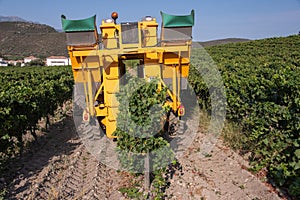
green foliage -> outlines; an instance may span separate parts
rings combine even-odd
[[[118,100],[120,104],[119,109],[119,113],[117,123],[117,127],[121,128],[125,132],[130,136],[136,138],[149,138],[155,136],[161,129],[161,120],[165,115],[166,110],[162,107],[166,97],[166,88],[158,92],[158,86],[157,88],[158,80],[152,80],[149,84],[143,79],[135,78],[131,78],[125,86],[121,88],[121,91],[117,95]]]
[[[8,156],[15,153],[16,146],[22,146],[22,135],[28,130],[33,130],[33,129],[41,118],[54,113],[55,109],[65,101],[71,98],[73,86],[73,81],[72,72],[70,67],[25,67],[21,68],[15,67],[11,67],[7,68],[1,68],[0,73],[0,131],[0,153],[3,153]]]
[[[124,60],[123,63],[124,63],[126,67],[133,68],[134,68],[138,65],[140,65],[140,60],[136,59],[137,60]]]
[[[139,190],[140,189],[133,187],[129,188],[120,188],[119,191],[124,194],[128,194],[126,195],[131,199],[140,199],[142,195],[141,191],[140,193]]]
[[[169,163],[171,163],[175,158],[168,142],[163,137],[163,121],[169,109],[163,106],[166,99],[167,88],[158,91],[158,80],[154,80],[147,82],[143,79],[131,78],[125,86],[121,88],[117,97],[120,104],[119,109],[119,113],[117,119],[117,128],[113,135],[118,136],[117,145],[117,150],[121,166],[125,169],[131,172],[144,172],[144,163],[146,155],[148,154],[150,158],[151,168],[150,170],[155,172],[154,185],[156,197],[163,195],[161,189],[165,182],[163,182],[157,177],[161,177]]]
[[[28,64],[28,66],[45,66],[45,64],[43,60],[41,59],[37,59],[30,61]]]
[[[299,196],[299,183],[300,171],[299,155],[300,109],[300,36],[291,36],[283,38],[273,38],[262,40],[240,43],[222,45],[205,48],[211,57],[212,57],[221,73],[226,90],[227,104],[226,116],[228,120],[238,123],[242,128],[243,140],[241,141],[244,151],[252,152],[251,161],[254,170],[258,170],[265,167],[268,169],[270,178],[274,180],[280,188],[288,188],[290,195]],[[209,90],[209,86],[195,69],[210,67],[209,59],[202,56],[204,51],[200,49],[193,51],[192,60],[193,65],[189,75],[189,81],[194,88],[199,100],[200,105],[204,108],[210,110],[211,102]]]
[[[7,190],[4,188],[5,189],[1,189],[0,192],[0,200],[4,200],[7,193]]]

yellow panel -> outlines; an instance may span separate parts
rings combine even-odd
[[[158,59],[158,55],[157,52],[149,52],[151,53],[146,53],[146,58],[149,59]],[[156,62],[157,62],[157,61],[156,60]]]
[[[164,60],[164,64],[178,64],[180,59],[181,64],[182,63],[189,63],[189,59],[184,56],[186,56],[186,52],[176,52],[172,53],[168,52],[165,52],[163,55]]]
[[[84,81],[84,76],[86,76],[85,73],[83,75],[82,68],[92,68],[90,70],[92,74],[93,81],[96,82],[100,82],[101,80],[100,63],[100,59],[98,55],[96,55],[90,56],[92,55],[86,56],[86,55],[93,51],[84,51],[82,52],[86,52],[84,54],[80,51],[74,51],[76,52],[71,52],[69,53],[72,65],[73,73],[74,78],[75,82],[80,82]],[[77,56],[73,56],[76,54],[78,54]],[[82,53],[77,53],[80,52]]]
[[[107,116],[106,118],[105,116],[105,118],[101,120],[101,123],[105,125],[106,129],[106,134],[108,138],[117,138],[114,136],[112,136],[113,133],[116,129],[116,123],[118,122],[114,121],[109,121]]]
[[[111,65],[112,63],[117,61],[118,59],[117,55],[111,53],[110,55],[109,52],[106,51],[104,52],[99,51],[102,53],[103,53],[103,55],[101,61],[101,66],[104,66],[105,68]]]
[[[178,64],[179,62],[179,58],[165,58],[164,60],[164,64],[169,65],[174,64]],[[189,63],[189,59],[181,59],[181,63],[184,64],[185,64]]]
[[[118,64],[117,62],[113,62],[103,71],[105,71],[104,90],[108,93],[115,93],[119,91],[119,69]],[[106,98],[105,100],[107,101]]]
[[[87,80],[87,74],[84,70],[84,72],[80,69],[75,69],[77,70],[73,70],[73,73],[75,82],[86,82]],[[93,69],[95,70],[91,70],[92,82],[101,82],[101,78],[100,69]]]
[[[163,73],[163,78],[172,78],[173,76],[173,68],[172,70],[173,67],[169,65],[170,66],[166,65],[163,65],[162,70],[163,68],[162,75]]]
[[[97,107],[95,107],[96,112],[96,116],[107,116],[108,114],[108,112],[107,107],[101,108],[100,109],[97,105]]]
[[[117,117],[118,111],[118,107],[108,107],[108,121],[115,121]]]
[[[106,134],[108,138],[117,138],[114,136],[112,136],[113,133],[116,129],[116,121],[108,121],[107,125],[106,126]]]
[[[109,65],[105,67],[105,73],[107,77],[111,78],[115,78],[119,77],[119,72],[118,63],[114,62],[110,63],[106,63],[108,64],[109,64]]]
[[[109,93],[115,93],[119,91],[119,81],[118,79],[112,80],[107,80],[107,78],[105,84],[104,88],[106,92],[107,91]]]
[[[116,29],[120,30],[120,26],[113,23],[106,23],[103,21],[102,20],[102,25],[100,27],[102,34],[102,41],[104,48],[110,48],[108,49],[118,48],[118,38],[116,38]]]
[[[145,64],[145,76],[149,78],[150,77],[160,77],[161,74],[160,69],[160,65],[156,64],[155,66],[154,64],[148,65]]]
[[[92,80],[93,82],[97,82],[97,83],[101,82],[101,79],[100,68],[97,70],[93,70],[91,71],[92,75]]]
[[[189,63],[190,61],[190,59],[188,58],[182,57],[181,59],[181,63]]]
[[[157,45],[157,30],[158,24],[157,24],[155,19],[152,20],[154,21],[146,21],[140,22],[140,25],[142,29],[142,31],[144,35],[144,40],[142,42],[142,46],[144,47],[148,47]]]
[[[75,57],[81,58],[80,57],[94,56],[98,56],[99,50],[93,49],[86,50],[88,49],[75,50],[73,49],[71,53],[72,55],[69,56],[72,57],[70,56]]]
[[[173,76],[173,69],[172,71],[173,66],[171,65],[164,65],[162,69],[163,69],[162,75],[163,73],[163,78],[172,78]],[[188,77],[189,69],[189,65],[187,64],[188,65],[184,64],[186,65],[181,65],[181,69],[180,73],[182,77]]]
[[[181,68],[181,73],[182,77],[188,77],[189,71],[189,65],[181,65],[182,69]]]
[[[106,97],[106,102],[105,102],[107,106],[119,106],[119,103],[115,95],[115,93],[105,93]]]
[[[107,126],[108,122],[107,117],[105,117],[101,119],[101,123],[106,126]]]

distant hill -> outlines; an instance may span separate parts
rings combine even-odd
[[[43,58],[54,55],[63,56],[68,56],[66,41],[65,33],[61,30],[57,30],[52,27],[47,25],[30,22],[18,17],[6,17],[0,16],[0,55],[2,55],[11,58],[21,58],[32,55],[38,57]],[[250,41],[248,39],[234,38],[226,38],[228,39],[223,39],[201,42],[196,42],[204,47],[230,43]]]
[[[18,21],[19,22],[27,22],[27,20],[21,18],[16,16],[0,16],[0,22],[14,22]]]
[[[231,43],[241,42],[245,42],[250,41],[249,39],[239,38],[228,38],[224,39],[220,39],[208,41],[200,42],[195,42],[197,43],[204,47],[208,46],[212,46],[224,44]]]
[[[0,54],[6,56],[24,57],[32,55],[37,57],[44,58],[53,55],[58,55],[67,56],[66,38],[64,33],[56,31],[53,27],[47,25],[28,22],[0,22]]]

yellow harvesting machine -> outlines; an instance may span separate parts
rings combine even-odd
[[[167,103],[171,108],[172,112],[179,117],[184,115],[184,108],[180,99],[180,94],[181,90],[186,89],[190,63],[190,57],[192,41],[192,27],[194,24],[194,12],[193,9],[189,15],[171,15],[161,12],[162,19],[160,33],[158,29],[158,24],[155,18],[150,16],[146,16],[137,22],[127,22],[117,23],[118,14],[113,11],[111,18],[103,20],[99,28],[101,33],[98,32],[96,24],[96,16],[78,20],[68,20],[63,14],[61,17],[63,30],[66,34],[68,52],[71,61],[75,84],[79,83],[83,85],[84,89],[85,102],[86,108],[83,114],[83,120],[89,120],[89,116],[97,117],[105,129],[107,137],[114,138],[112,134],[115,130],[119,103],[116,98],[119,89],[123,82],[122,78],[126,72],[127,65],[133,61],[137,64],[137,77],[149,80],[156,78],[159,80],[162,87],[168,87],[168,99]]]

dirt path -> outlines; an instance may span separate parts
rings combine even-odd
[[[125,173],[119,173],[112,169],[98,162],[87,150],[76,133],[72,117],[70,116],[50,128],[49,132],[39,139],[38,144],[35,145],[32,151],[25,154],[21,160],[16,163],[16,169],[13,181],[7,184],[9,199],[127,199],[117,190],[126,184],[130,176]],[[167,199],[205,199],[209,200],[222,199],[242,199],[263,200],[268,199],[272,200],[281,199],[267,185],[263,183],[256,177],[246,170],[247,164],[241,157],[225,146],[219,141],[211,153],[202,159],[199,153],[199,147],[204,136],[199,132],[191,145],[178,160],[182,168],[175,170],[173,176],[169,178],[170,183],[170,187],[166,189]]]
[[[20,166],[13,181],[8,186],[10,199],[123,199],[122,194],[118,191],[118,187],[122,186],[123,179],[122,175],[100,163],[88,152],[76,134],[72,118],[68,117],[63,121],[51,127],[47,136],[40,139],[34,151],[26,155],[19,161],[18,165]]]
[[[178,159],[181,166],[181,170],[176,170],[173,177],[170,180],[170,186],[166,192],[170,199],[174,199],[179,200],[184,199],[201,199],[214,200],[218,199],[231,200],[280,200],[279,196],[269,187],[255,176],[245,169],[247,169],[247,162],[245,161],[237,154],[230,149],[224,146],[221,141],[218,141],[211,153],[204,157],[200,154],[199,149],[203,135],[198,134],[190,148],[185,152],[183,156]]]

